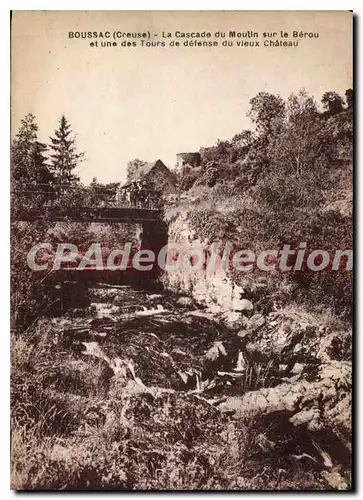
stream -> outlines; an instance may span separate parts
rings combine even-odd
[[[259,364],[260,379],[257,384],[252,380],[253,367],[247,360],[239,339],[211,313],[194,304],[193,300],[185,296],[179,297],[167,291],[150,291],[139,289],[130,285],[111,285],[99,283],[89,289],[90,304],[87,308],[70,310],[62,316],[54,319],[59,329],[63,344],[73,351],[103,359],[109,366],[115,375],[131,379],[144,386],[202,393],[208,398],[217,399],[226,394],[240,394],[248,390],[255,390],[266,384]],[[269,377],[268,385],[274,384],[274,378]],[[271,376],[271,368],[266,362],[266,372],[269,367]]]
[[[88,289],[88,303],[86,307],[70,309],[51,320],[59,336],[55,341],[65,352],[71,352],[81,359],[94,363],[97,359],[107,373],[107,380],[104,395],[110,397],[116,390],[123,394],[160,394],[186,397],[193,407],[193,397],[210,408],[215,418],[232,418],[236,423],[234,401],[240,401],[243,395],[260,395],[261,391],[282,387],[292,390],[294,381],[298,384],[301,377],[293,368],[300,364],[292,362],[290,367],[281,364],[281,359],[275,356],[256,358],[247,347],[246,340],[226,325],[221,316],[196,303],[192,298],[157,289],[144,289],[134,284],[115,285],[93,282]],[[262,463],[280,464],[287,472],[296,461],[307,470],[332,470],[333,463],[349,463],[349,454],[339,440],[327,429],[312,431],[303,425],[297,427],[290,422],[295,410],[287,405],[285,409],[265,411],[253,417],[254,426],[263,431],[256,434],[256,439],[262,441],[252,453],[262,454],[258,461]],[[269,404],[278,408],[278,392],[262,397],[271,397]],[[301,333],[297,332],[294,342],[301,338]],[[274,328],[275,321],[269,321]],[[245,415],[245,421],[252,418]],[[253,340],[258,339],[254,333]],[[249,410],[248,404],[244,411]]]

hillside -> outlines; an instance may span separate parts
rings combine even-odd
[[[228,141],[218,141],[215,146],[200,149],[202,160],[200,168],[185,168],[180,179],[183,192],[181,205],[170,208],[167,215],[171,220],[179,213],[187,212],[192,226],[200,238],[207,241],[230,241],[238,247],[255,251],[279,248],[286,244],[296,249],[300,242],[306,242],[308,250],[320,249],[332,252],[338,249],[352,249],[353,113],[352,107],[341,108],[319,112],[315,101],[302,90],[297,96],[292,95],[285,103],[281,98],[267,94],[260,94],[251,100],[250,114],[256,126],[255,132],[244,130]],[[279,278],[274,278],[275,298],[284,302],[293,300],[319,310],[330,307],[333,313],[349,321],[351,317],[351,274],[340,270],[333,273],[320,273],[313,275],[304,272],[290,273],[287,278],[293,287],[293,293],[283,298],[278,285]]]
[[[12,184],[25,188],[14,194],[12,232],[12,321],[11,352],[12,488],[21,490],[348,490],[351,486],[352,273],[343,268],[312,272],[304,256],[297,271],[298,255],[289,256],[290,270],[253,268],[249,271],[220,267],[192,272],[188,267],[152,275],[131,270],[73,272],[51,268],[44,273],[32,271],[27,264],[28,252],[34,245],[46,241],[76,245],[81,252],[97,241],[105,258],[129,241],[142,248],[140,233],[146,225],[65,221],[55,223],[53,215],[60,206],[112,204],[115,185],[103,186],[95,179],[87,190],[75,178],[65,187],[58,174],[52,181],[52,197],[24,190],[31,180],[35,186],[45,179],[46,148],[36,142],[34,118],[28,116],[13,146]],[[323,112],[304,91],[286,100],[263,92],[251,100],[250,115],[255,128],[201,150],[201,166],[183,168],[179,178],[182,201],[165,206],[165,220],[147,227],[151,233],[188,251],[200,247],[207,256],[212,242],[220,243],[220,254],[227,245],[259,254],[288,245],[295,249],[306,243],[306,252],[344,250],[352,248],[352,166],[353,108],[333,92],[323,97]],[[44,216],[30,224],[16,218],[18,207],[41,210]],[[54,256],[51,252],[42,257],[51,260]]]

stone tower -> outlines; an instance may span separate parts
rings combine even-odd
[[[201,157],[200,153],[196,152],[189,152],[185,153],[178,153],[176,156],[176,160],[175,171],[180,172],[184,166],[194,167],[198,167],[199,166],[201,161]]]

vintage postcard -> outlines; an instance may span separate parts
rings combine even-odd
[[[133,490],[202,491],[353,490],[351,422],[353,234],[353,12],[340,11],[12,11],[11,26],[11,488],[15,490]]]

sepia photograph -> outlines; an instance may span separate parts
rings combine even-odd
[[[10,330],[11,490],[24,491],[353,491],[352,466],[353,191],[353,11],[72,11],[12,10],[11,27],[10,275],[11,281]]]

